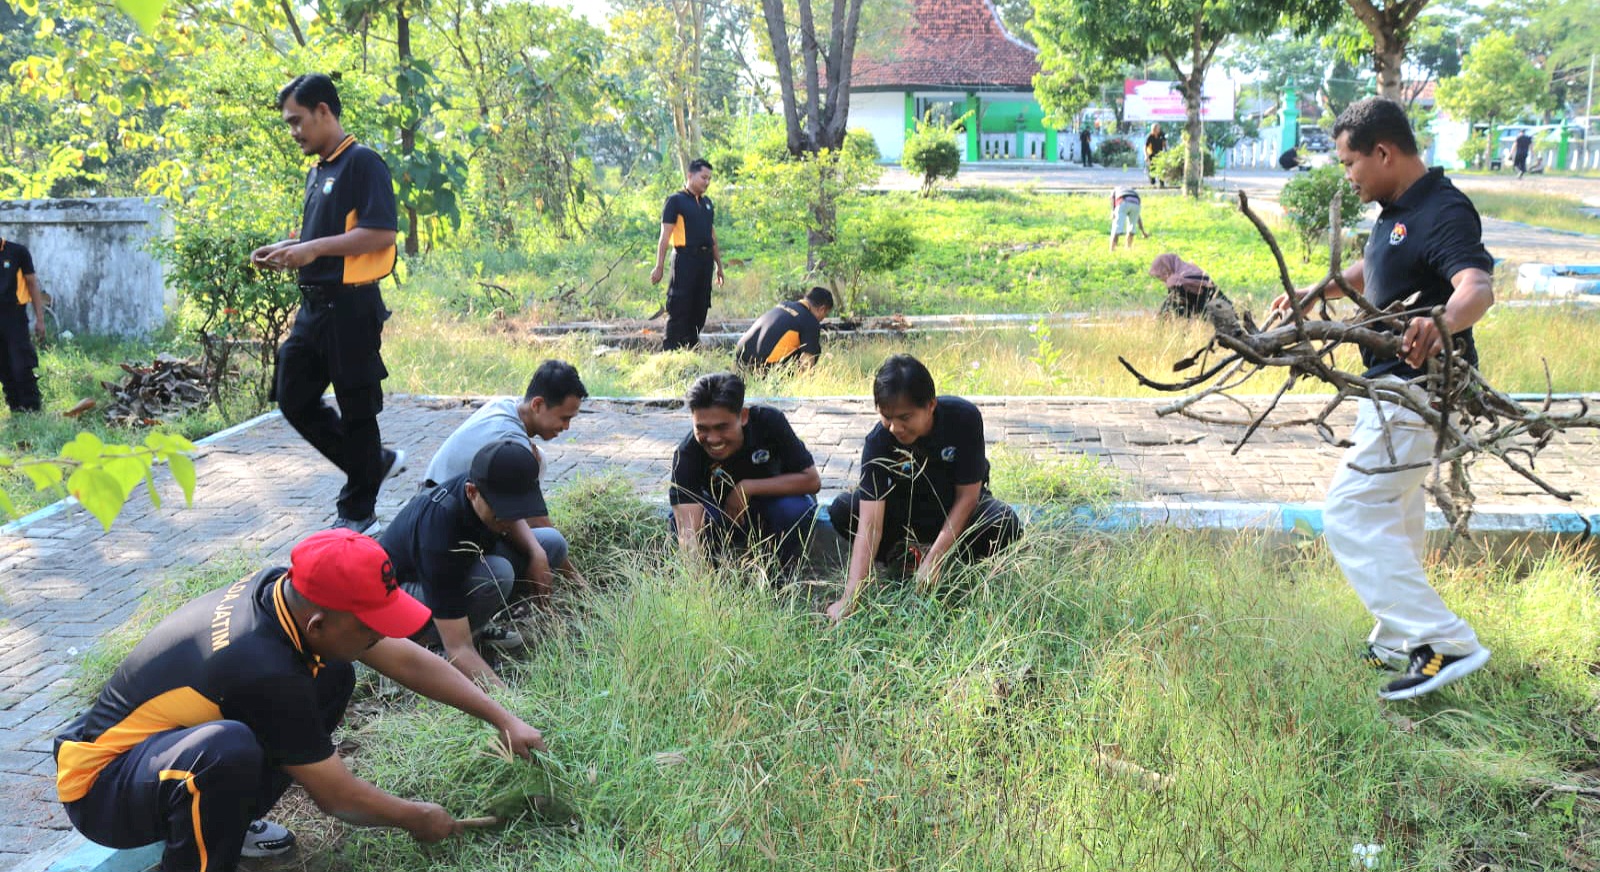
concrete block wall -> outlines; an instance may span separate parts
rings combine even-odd
[[[171,223],[161,199],[106,198],[0,201],[0,236],[24,244],[31,252],[42,287],[52,298],[53,327],[77,333],[128,336],[146,334],[162,326],[174,297],[165,287],[165,267],[151,248],[152,239],[171,235]]]

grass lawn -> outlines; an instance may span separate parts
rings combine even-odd
[[[549,829],[527,819],[423,849],[399,831],[352,829],[327,820],[294,795],[276,814],[302,837],[297,864],[311,870],[546,870],[1177,869],[1320,870],[1348,868],[1353,843],[1383,845],[1380,870],[1589,869],[1600,857],[1592,838],[1600,813],[1593,800],[1544,790],[1596,768],[1600,567],[1580,553],[1485,563],[1458,555],[1436,565],[1437,586],[1495,650],[1495,660],[1464,683],[1416,702],[1380,705],[1372,694],[1385,679],[1355,661],[1368,620],[1320,546],[1272,548],[1251,535],[1205,538],[1170,530],[1115,537],[1039,529],[1003,558],[954,576],[931,597],[890,581],[871,587],[868,605],[839,631],[825,629],[813,612],[837,584],[773,595],[732,571],[696,576],[666,554],[661,526],[645,528],[635,499],[585,482],[551,506],[622,522],[576,533],[576,554],[602,547],[609,578],[586,594],[565,597],[569,618],[548,628],[532,649],[502,670],[512,687],[500,699],[544,731],[581,828]],[[537,782],[528,764],[496,758],[486,728],[447,708],[369,685],[346,729],[356,773],[399,795],[433,800],[460,816],[485,813],[492,798]]]
[[[1600,218],[1580,211],[1584,204],[1580,199],[1544,194],[1526,194],[1484,191],[1471,193],[1470,198],[1480,213],[1484,216],[1531,225],[1600,236]]]

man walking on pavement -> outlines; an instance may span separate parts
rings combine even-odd
[[[338,497],[336,526],[363,532],[376,523],[375,504],[382,481],[404,468],[404,453],[383,448],[377,418],[383,404],[382,381],[388,374],[380,354],[382,326],[388,315],[377,283],[393,271],[398,218],[392,179],[383,159],[342,130],[340,97],[331,79],[322,73],[297,76],[279,92],[277,102],[290,133],[305,154],[318,156],[307,176],[300,235],[254,250],[251,262],[261,268],[298,271],[302,302],[289,336],[279,350],[273,394],[286,420],[317,450],[347,475]],[[333,385],[338,412],[323,402],[323,392]]]
[[[1494,303],[1491,276],[1493,261],[1481,242],[1481,221],[1472,203],[1438,169],[1425,166],[1403,107],[1391,100],[1370,97],[1351,105],[1340,115],[1334,130],[1337,155],[1361,200],[1383,206],[1362,258],[1343,271],[1347,282],[1381,310],[1415,293],[1414,311],[1442,307],[1447,336],[1440,334],[1431,316],[1411,317],[1401,338],[1399,358],[1385,359],[1362,348],[1365,376],[1393,392],[1421,390],[1406,382],[1424,377],[1429,362],[1449,342],[1475,367],[1478,359],[1471,329]],[[1384,700],[1402,700],[1430,693],[1481,668],[1491,656],[1467,622],[1452,612],[1429,584],[1423,562],[1426,497],[1422,487],[1436,443],[1434,432],[1415,414],[1393,403],[1362,399],[1350,446],[1324,500],[1324,525],[1328,544],[1351,586],[1377,620],[1368,640],[1367,660],[1372,666],[1405,669],[1377,695]],[[1274,302],[1274,311],[1286,312],[1291,302],[1287,293]],[[1356,470],[1391,466],[1404,471],[1368,474]],[[1294,304],[1303,306],[1308,289],[1301,289]]]
[[[1527,170],[1527,162],[1533,140],[1525,127],[1514,140],[1513,153],[1513,164],[1517,172],[1517,178],[1523,178]]]
[[[664,274],[666,253],[669,247],[675,252],[666,303],[667,321],[662,350],[696,347],[709,310],[713,276],[718,287],[724,283],[724,273],[714,228],[714,204],[705,194],[711,182],[713,167],[701,157],[690,162],[684,188],[665,199],[655,264],[650,276],[651,284],[659,284]]]
[[[34,341],[43,342],[45,335],[44,298],[29,249],[14,241],[0,238],[0,383],[6,403],[13,414],[39,411],[43,405],[36,373],[38,359]],[[27,311],[30,305],[33,311],[32,338],[29,329]]]
[[[74,827],[94,842],[117,849],[165,843],[160,869],[170,872],[232,872],[242,857],[265,858],[289,853],[295,836],[281,825],[263,819],[291,784],[298,782],[321,810],[352,825],[402,828],[419,842],[432,843],[461,833],[464,825],[438,804],[397,797],[350,773],[331,739],[350,702],[356,681],[356,660],[422,695],[456,708],[496,728],[502,746],[521,757],[546,749],[540,732],[506,709],[443,660],[404,638],[428,622],[430,610],[397,587],[392,564],[377,541],[342,529],[317,532],[293,547],[289,567],[269,568],[191,601],[166,618],[128,654],[87,711],[55,738],[56,790]]]

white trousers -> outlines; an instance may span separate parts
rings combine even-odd
[[[1431,470],[1428,466],[1400,472],[1368,475],[1350,468],[1351,463],[1367,469],[1424,462],[1431,458],[1437,436],[1417,415],[1394,404],[1382,403],[1382,420],[1371,400],[1360,400],[1352,447],[1346,453],[1326,496],[1323,514],[1326,541],[1350,585],[1377,621],[1368,641],[1382,652],[1407,653],[1424,644],[1449,657],[1469,654],[1481,647],[1472,628],[1448,608],[1429,583],[1423,566],[1426,498],[1422,485]],[[1390,458],[1380,420],[1390,421],[1394,456]]]

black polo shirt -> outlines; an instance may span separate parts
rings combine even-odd
[[[668,196],[664,204],[661,223],[673,225],[670,238],[672,247],[693,249],[710,248],[713,244],[714,204],[708,196],[697,197],[685,189]]]
[[[387,230],[398,230],[397,206],[391,175],[383,159],[373,150],[357,144],[353,136],[348,136],[327,160],[320,160],[309,170],[306,184],[301,235],[301,241],[337,236],[357,227]],[[381,250],[353,257],[321,257],[299,269],[299,279],[302,283],[355,285],[376,282],[392,273],[396,257],[395,247],[391,245]]]
[[[954,502],[958,485],[987,484],[989,475],[981,411],[972,403],[957,396],[938,396],[931,431],[911,446],[902,445],[881,422],[875,425],[866,438],[861,460],[860,484],[864,500],[877,501],[892,499],[909,501],[920,514],[946,516]]]
[[[105,765],[155,734],[226,719],[245,723],[265,749],[269,764],[280,767],[317,763],[335,752],[320,715],[319,693],[349,679],[350,664],[326,663],[307,652],[285,600],[286,570],[278,566],[195,599],[166,618],[128,654],[89,709],[56,737],[57,791],[63,803],[83,798]]]
[[[1445,305],[1454,290],[1449,279],[1463,269],[1476,268],[1492,274],[1494,262],[1482,243],[1481,220],[1471,201],[1445,177],[1441,168],[1432,168],[1390,204],[1384,204],[1363,254],[1365,297],[1380,309],[1417,293],[1417,298],[1406,307],[1414,309]],[[1398,358],[1383,360],[1367,349],[1362,349],[1367,378],[1388,375],[1409,379],[1423,374]],[[1456,334],[1466,359],[1476,366],[1478,358],[1471,328]]]
[[[29,249],[13,241],[0,238],[0,316],[23,311],[32,299],[23,278],[36,273]]]
[[[730,487],[736,482],[801,472],[816,465],[812,455],[793,430],[785,415],[777,409],[759,405],[748,406],[749,416],[743,428],[743,446],[728,459],[721,461],[712,460],[691,433],[684,438],[674,453],[668,502],[673,505],[696,503],[708,498],[720,505]]]
[[[405,505],[379,538],[393,564],[397,579],[402,583],[420,583],[424,589],[423,599],[437,619],[462,619],[468,616],[468,575],[501,538],[485,525],[474,510],[464,490],[469,474],[463,473],[418,494]],[[538,509],[531,517],[549,514],[541,494]]]
[[[747,364],[773,364],[780,363],[799,353],[821,355],[821,323],[803,303],[796,301],[786,301],[763,314],[740,339],[736,346],[736,359]]]

